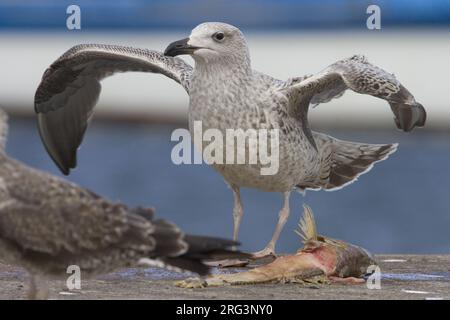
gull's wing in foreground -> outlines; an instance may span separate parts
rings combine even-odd
[[[358,93],[371,95],[388,101],[395,116],[394,120],[398,128],[404,131],[410,131],[416,126],[420,127],[424,126],[426,119],[426,111],[420,103],[416,102],[413,96],[393,75],[374,65],[369,63],[364,56],[356,55],[352,57],[336,62],[318,74],[297,80],[293,79],[283,88],[294,101],[308,101],[312,104],[318,104],[327,102],[335,98],[342,96],[346,89],[350,89]],[[293,112],[302,114],[308,110],[298,110]],[[309,104],[304,102],[300,108],[307,108]],[[299,107],[297,103],[294,103],[295,107]]]
[[[101,90],[100,80],[117,72],[138,71],[163,74],[179,83],[189,92],[189,80],[192,67],[179,58],[166,57],[160,52],[143,49],[111,45],[87,44],[76,46],[70,49],[51,65],[45,72],[35,95],[35,110],[38,115],[38,125],[41,138],[49,154],[63,173],[68,174],[76,165],[76,152],[81,142]]]
[[[90,275],[106,273],[122,267],[132,266],[139,263],[155,265],[178,271],[187,270],[201,274],[209,273],[209,267],[202,262],[207,259],[241,258],[249,256],[236,251],[232,251],[228,248],[238,244],[233,241],[212,237],[187,235],[175,225],[165,220],[154,218],[153,210],[149,208],[130,208],[120,203],[114,203],[72,183],[27,167],[14,160],[4,160],[1,170],[4,185],[0,213],[0,253],[11,253],[16,260],[31,268],[31,272],[38,270],[44,274],[62,274],[69,265],[75,264]]]

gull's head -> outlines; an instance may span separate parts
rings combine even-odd
[[[197,61],[203,61],[209,63],[217,61],[233,59],[248,60],[248,53],[246,41],[241,31],[237,28],[229,24],[216,22],[207,22],[199,25],[193,29],[189,37],[172,43],[165,50],[164,54],[168,56],[175,56],[183,54],[191,55]]]

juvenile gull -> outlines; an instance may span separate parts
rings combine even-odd
[[[31,168],[9,157],[4,150],[7,130],[6,115],[0,111],[0,261],[24,267],[32,276],[29,298],[46,298],[48,294],[46,279],[55,277],[66,279],[69,275],[65,272],[69,266],[76,265],[80,267],[82,279],[109,272],[116,269],[141,264],[164,267],[177,271],[187,270],[206,275],[209,269],[202,260],[222,258],[238,258],[244,256],[238,252],[226,250],[236,242],[210,237],[186,235],[175,225],[170,222],[155,218],[151,208],[130,208],[120,203],[114,203],[74,184],[51,175]]]
[[[252,69],[248,49],[244,36],[238,28],[224,23],[203,23],[195,28],[188,38],[170,44],[164,54],[154,51],[107,45],[78,45],[68,51],[48,68],[36,92],[35,103],[41,137],[50,155],[65,175],[76,166],[76,151],[80,144],[100,92],[100,80],[116,72],[131,71],[141,71],[164,74],[181,84],[189,95],[189,126],[192,134],[194,121],[201,121],[204,129],[215,128],[224,133],[226,129],[279,129],[279,171],[273,175],[260,175],[261,164],[212,165],[222,175],[233,191],[234,203],[233,215],[234,219],[233,238],[236,239],[243,212],[240,195],[240,187],[247,187],[283,193],[284,202],[273,237],[264,249],[256,253],[256,257],[273,254],[278,237],[289,215],[289,196],[293,189],[336,190],[356,180],[358,176],[370,169],[375,162],[380,161],[396,150],[397,144],[376,145],[343,141],[310,130],[307,117],[309,105],[320,104],[342,96],[347,89],[386,100],[391,107],[397,127],[406,132],[425,124],[426,112],[405,87],[399,83],[393,75],[368,62],[364,56],[357,55],[336,62],[315,75],[298,77],[282,81]],[[188,54],[195,60],[195,69],[182,60],[172,56]]]

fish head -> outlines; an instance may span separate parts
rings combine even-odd
[[[373,255],[365,249],[347,242],[317,235],[317,238],[305,241],[304,247],[299,250],[297,254],[307,255],[314,260],[317,266],[323,270],[325,274],[343,277],[360,277],[367,274],[369,266],[378,265]]]

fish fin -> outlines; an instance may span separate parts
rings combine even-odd
[[[317,241],[318,237],[316,225],[312,210],[308,205],[304,205],[304,212],[302,217],[298,225],[299,229],[294,231],[302,238],[303,243],[305,243],[312,240]]]
[[[341,240],[334,239],[326,237],[323,237],[323,242],[330,244],[334,246],[339,247],[345,249],[348,247],[348,244],[345,242]]]

